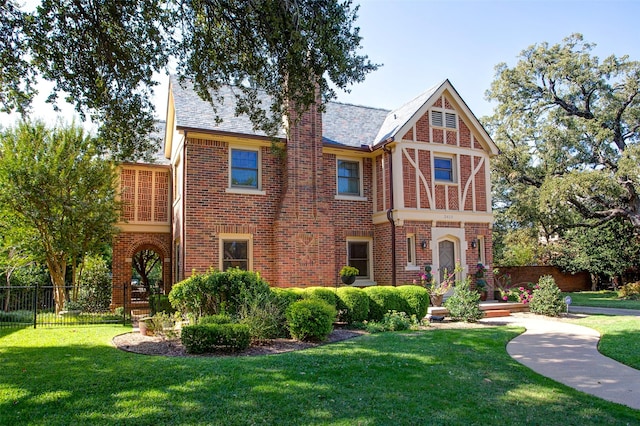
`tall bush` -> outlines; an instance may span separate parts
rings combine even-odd
[[[370,287],[366,287],[364,291],[368,296],[370,300],[369,307],[369,313],[368,320],[381,321],[386,313],[389,311],[404,311],[406,307],[404,302],[397,291],[397,287],[385,286],[374,286]]]
[[[533,291],[531,300],[529,304],[530,311],[537,314],[552,316],[557,316],[567,308],[563,300],[561,292],[557,286],[554,279],[551,275],[541,276],[536,287]]]
[[[337,299],[337,305],[339,320],[350,324],[356,322],[363,322],[368,318],[369,312],[369,306],[370,300],[366,293],[361,289],[353,287],[339,287],[336,291]]]
[[[212,315],[226,312],[232,315],[237,315],[242,305],[249,303],[255,299],[263,299],[265,295],[270,293],[270,286],[256,272],[244,271],[234,268],[223,272],[211,270],[205,274],[196,274],[174,285],[169,295],[169,299],[174,307],[183,313],[190,314],[198,318],[203,315]]]
[[[426,288],[415,285],[405,285],[398,287],[398,292],[404,301],[407,309],[405,312],[410,316],[414,315],[419,319],[423,319],[429,310],[429,293]]]
[[[89,256],[85,258],[83,270],[78,280],[78,297],[77,301],[84,312],[103,312],[108,311],[111,302],[112,290],[112,282],[109,269],[106,260],[99,256]]]
[[[478,292],[470,290],[470,278],[465,278],[467,279],[457,281],[452,296],[445,301],[445,306],[448,310],[451,317],[456,320],[463,320],[467,322],[474,322],[481,318],[483,314],[479,307],[480,294]]]

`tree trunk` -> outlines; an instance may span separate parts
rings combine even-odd
[[[47,260],[47,264],[54,289],[54,297],[56,314],[63,310],[66,298],[65,287],[66,261],[61,261],[57,262],[49,258]]]

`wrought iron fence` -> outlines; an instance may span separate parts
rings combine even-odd
[[[132,308],[127,306],[127,292],[131,290],[128,285],[115,288],[123,293],[124,306],[114,312],[109,311],[99,312],[90,312],[78,305],[79,309],[67,309],[56,311],[56,307],[53,286],[35,286],[0,286],[0,327],[50,326],[69,325],[103,324],[114,323],[128,324],[131,320],[130,312]],[[69,296],[73,290],[70,286],[65,288],[66,300],[69,300]]]

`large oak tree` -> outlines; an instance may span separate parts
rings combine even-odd
[[[496,78],[488,92],[488,98],[497,102],[495,115],[487,122],[502,153],[493,163],[494,177],[496,183],[498,207],[507,209],[515,222],[543,228],[548,235],[578,226],[597,226],[618,218],[628,221],[640,232],[640,63],[625,56],[617,57],[613,55],[601,60],[591,53],[594,45],[584,42],[581,35],[575,33],[559,44],[540,43],[523,50],[515,67],[498,64]]]
[[[330,85],[345,90],[352,84],[363,80],[366,74],[376,68],[365,56],[357,53],[361,39],[355,23],[357,7],[352,7],[350,0],[136,0],[121,2],[106,0],[43,0],[34,12],[28,12],[19,8],[14,0],[3,0],[0,7],[0,57],[2,64],[0,75],[0,107],[9,111],[27,112],[34,92],[34,78],[39,77],[55,83],[50,101],[62,93],[83,117],[87,115],[100,125],[99,133],[104,144],[120,159],[134,159],[149,153],[153,148],[148,136],[153,127],[154,111],[151,96],[155,84],[154,73],[163,71],[171,63],[175,63],[180,77],[191,79],[200,96],[211,101],[216,99],[215,90],[224,84],[237,85],[238,113],[247,113],[255,126],[274,135],[291,100],[297,109],[304,109],[314,102],[317,89],[325,101],[335,95]],[[264,90],[274,101],[269,105],[259,104],[258,90]]]

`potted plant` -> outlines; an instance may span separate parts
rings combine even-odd
[[[487,284],[485,276],[486,269],[482,263],[477,263],[477,270],[475,274],[476,281],[475,283],[476,289],[480,294],[480,301],[487,301]]]
[[[455,269],[452,273],[448,273],[445,268],[445,278],[442,282],[438,283],[432,273],[431,274],[432,269],[431,265],[426,264],[425,267],[425,272],[421,274],[421,284],[429,293],[431,305],[435,307],[441,306],[443,301],[444,296],[453,286],[455,279],[455,274],[461,270],[457,264]]]
[[[143,317],[145,318],[141,318],[138,322],[138,326],[140,334],[147,336],[152,336],[154,335],[155,327],[152,317]]]
[[[356,278],[360,271],[356,268],[351,266],[346,265],[348,266],[345,266],[341,269],[339,274],[343,283],[346,284],[352,284],[354,283]]]

